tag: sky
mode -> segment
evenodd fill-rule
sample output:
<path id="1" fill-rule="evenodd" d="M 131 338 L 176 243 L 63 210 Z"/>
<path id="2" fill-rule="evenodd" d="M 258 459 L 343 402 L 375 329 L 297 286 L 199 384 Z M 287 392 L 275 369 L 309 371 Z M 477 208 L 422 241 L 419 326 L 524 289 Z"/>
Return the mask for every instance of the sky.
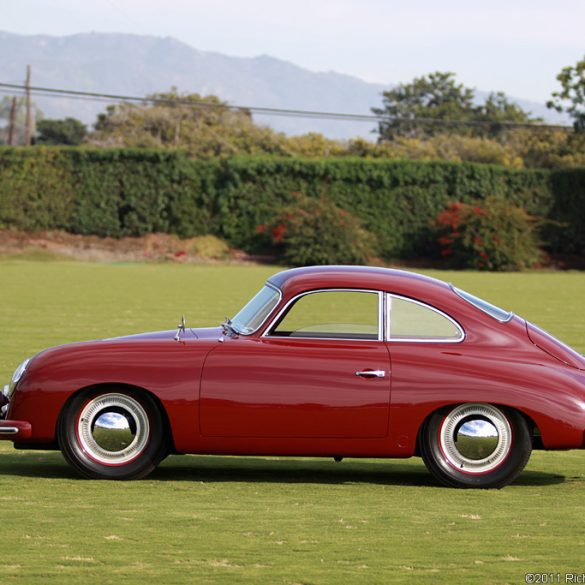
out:
<path id="1" fill-rule="evenodd" d="M 451 71 L 467 86 L 486 91 L 503 91 L 510 96 L 543 102 L 559 87 L 556 76 L 563 67 L 574 64 L 585 56 L 585 0 L 493 0 L 489 2 L 460 0 L 184 0 L 2 0 L 0 30 L 23 34 L 69 35 L 84 32 L 119 32 L 174 37 L 198 49 L 243 57 L 268 55 L 289 61 L 313 71 L 334 71 L 385 84 L 404 83 L 433 71 Z"/>

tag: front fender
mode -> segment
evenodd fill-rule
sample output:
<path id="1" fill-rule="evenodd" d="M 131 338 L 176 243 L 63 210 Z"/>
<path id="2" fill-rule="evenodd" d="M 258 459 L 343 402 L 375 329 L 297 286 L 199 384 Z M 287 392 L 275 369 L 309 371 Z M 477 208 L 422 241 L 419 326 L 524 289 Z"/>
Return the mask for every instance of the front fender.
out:
<path id="1" fill-rule="evenodd" d="M 199 433 L 198 422 L 199 387 L 201 372 L 206 355 L 213 345 L 208 341 L 138 340 L 129 343 L 115 340 L 74 344 L 48 349 L 35 356 L 17 387 L 10 404 L 7 418 L 28 421 L 32 427 L 30 443 L 51 443 L 55 441 L 57 423 L 61 412 L 68 399 L 77 392 L 88 387 L 111 384 L 131 386 L 145 389 L 159 399 L 165 410 L 170 423 L 177 451 L 185 451 Z"/>

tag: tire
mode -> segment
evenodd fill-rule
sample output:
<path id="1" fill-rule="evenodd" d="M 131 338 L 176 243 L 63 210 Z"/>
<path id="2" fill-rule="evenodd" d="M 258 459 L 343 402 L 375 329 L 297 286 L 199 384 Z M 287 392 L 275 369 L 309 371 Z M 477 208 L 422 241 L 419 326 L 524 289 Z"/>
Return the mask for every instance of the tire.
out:
<path id="1" fill-rule="evenodd" d="M 135 393 L 124 390 L 101 389 L 76 395 L 66 405 L 61 415 L 58 428 L 58 439 L 61 450 L 65 458 L 74 469 L 84 477 L 95 479 L 114 479 L 119 480 L 140 479 L 152 472 L 168 452 L 168 448 L 162 415 L 154 400 L 145 393 Z"/>
<path id="2" fill-rule="evenodd" d="M 448 486 L 460 488 L 502 488 L 518 477 L 529 460 L 532 448 L 531 437 L 526 420 L 518 411 L 488 404 L 466 403 L 455 407 L 438 411 L 429 416 L 422 428 L 419 438 L 420 453 L 427 468 L 440 482 Z"/>

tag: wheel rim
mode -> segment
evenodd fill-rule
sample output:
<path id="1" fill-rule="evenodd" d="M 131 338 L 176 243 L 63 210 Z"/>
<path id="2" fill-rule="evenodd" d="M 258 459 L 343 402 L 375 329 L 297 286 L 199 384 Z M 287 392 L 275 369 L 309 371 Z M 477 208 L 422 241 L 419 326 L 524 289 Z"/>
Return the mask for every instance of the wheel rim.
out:
<path id="1" fill-rule="evenodd" d="M 137 459 L 147 446 L 150 434 L 150 427 L 147 413 L 142 405 L 132 397 L 123 394 L 111 393 L 101 395 L 90 400 L 84 407 L 79 416 L 77 424 L 77 434 L 81 447 L 88 457 L 101 464 L 113 466 L 126 464 Z"/>
<path id="2" fill-rule="evenodd" d="M 464 404 L 451 411 L 444 419 L 440 427 L 439 436 L 441 450 L 447 462 L 461 472 L 471 474 L 482 474 L 490 472 L 503 463 L 510 453 L 512 446 L 512 431 L 508 420 L 500 410 L 493 406 L 485 404 Z"/>

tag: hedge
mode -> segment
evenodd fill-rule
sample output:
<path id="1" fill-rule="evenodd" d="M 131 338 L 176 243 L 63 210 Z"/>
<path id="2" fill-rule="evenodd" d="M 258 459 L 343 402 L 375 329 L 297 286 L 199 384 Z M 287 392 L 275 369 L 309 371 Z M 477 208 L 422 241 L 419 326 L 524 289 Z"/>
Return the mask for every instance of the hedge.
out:
<path id="1" fill-rule="evenodd" d="M 224 238 L 233 245 L 251 251 L 257 246 L 256 226 L 270 222 L 279 208 L 292 202 L 295 192 L 314 197 L 325 195 L 340 207 L 357 215 L 378 240 L 378 253 L 386 259 L 424 255 L 434 246 L 430 230 L 431 220 L 452 201 L 472 203 L 490 196 L 502 197 L 534 214 L 564 222 L 564 226 L 548 233 L 549 246 L 556 252 L 585 254 L 585 169 L 555 171 L 511 168 L 469 163 L 370 160 L 366 159 L 308 159 L 265 157 L 240 157 L 218 160 L 191 160 L 182 151 L 40 147 L 29 149 L 2 147 L 0 151 L 0 226 L 29 230 L 62 229 L 75 233 L 118 237 L 156 232 L 174 233 L 185 237 L 211 233 Z"/>

